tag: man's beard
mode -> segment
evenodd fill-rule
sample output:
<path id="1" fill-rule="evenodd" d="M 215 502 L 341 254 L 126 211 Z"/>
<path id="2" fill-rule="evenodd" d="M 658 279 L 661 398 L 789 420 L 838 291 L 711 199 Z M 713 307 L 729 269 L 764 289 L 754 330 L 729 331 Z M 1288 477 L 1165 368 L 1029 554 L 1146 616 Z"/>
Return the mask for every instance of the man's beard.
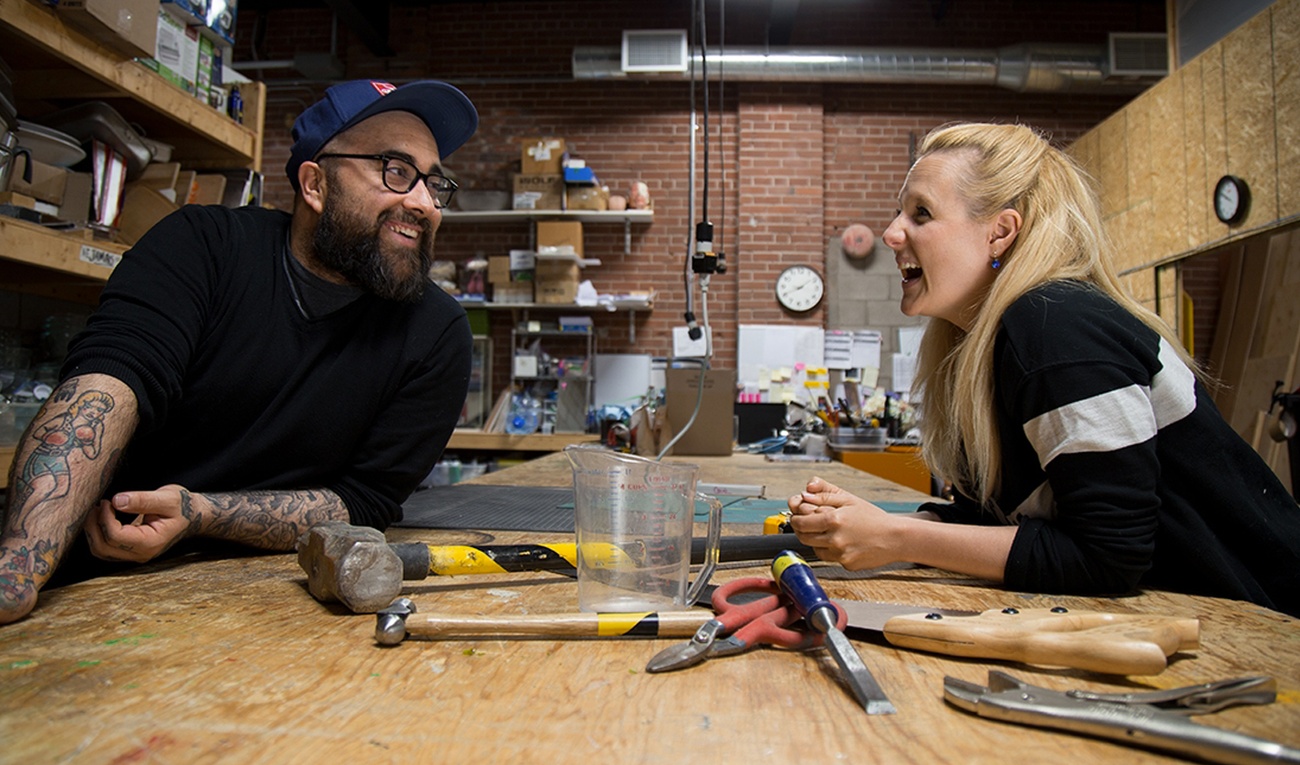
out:
<path id="1" fill-rule="evenodd" d="M 314 237 L 315 257 L 320 264 L 340 274 L 351 284 L 382 299 L 411 303 L 419 301 L 428 282 L 428 273 L 433 261 L 433 247 L 434 233 L 428 220 L 401 220 L 402 224 L 419 227 L 421 231 L 418 246 L 412 251 L 386 255 L 380 250 L 379 225 L 367 226 L 360 219 L 346 215 L 349 200 L 327 197 Z M 397 257 L 411 269 L 407 274 L 398 273 Z"/>

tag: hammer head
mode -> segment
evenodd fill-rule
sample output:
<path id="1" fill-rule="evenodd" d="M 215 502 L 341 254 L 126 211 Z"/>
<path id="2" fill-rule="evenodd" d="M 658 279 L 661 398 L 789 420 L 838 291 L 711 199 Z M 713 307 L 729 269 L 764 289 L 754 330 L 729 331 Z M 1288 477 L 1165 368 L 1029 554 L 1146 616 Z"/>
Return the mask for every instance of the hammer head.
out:
<path id="1" fill-rule="evenodd" d="M 389 546 L 382 532 L 372 528 L 355 526 L 341 522 L 328 522 L 312 526 L 298 541 L 298 557 L 300 565 L 307 574 L 309 593 L 322 602 L 341 602 L 352 611 L 358 613 L 374 613 L 388 606 L 400 594 L 403 577 L 401 560 Z"/>

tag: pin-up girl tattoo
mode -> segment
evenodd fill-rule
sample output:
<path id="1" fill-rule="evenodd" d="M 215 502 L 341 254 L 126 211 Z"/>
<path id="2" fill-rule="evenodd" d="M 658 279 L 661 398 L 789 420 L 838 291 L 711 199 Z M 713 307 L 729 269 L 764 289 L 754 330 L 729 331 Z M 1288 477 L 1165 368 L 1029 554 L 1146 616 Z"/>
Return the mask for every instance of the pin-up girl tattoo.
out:
<path id="1" fill-rule="evenodd" d="M 66 410 L 33 427 L 27 437 L 37 442 L 24 465 L 15 477 L 16 502 L 13 507 L 23 507 L 30 498 L 36 497 L 33 505 L 66 496 L 71 483 L 71 468 L 68 456 L 79 450 L 89 461 L 99 458 L 103 436 L 103 417 L 115 407 L 113 396 L 101 391 L 91 390 L 80 394 Z"/>

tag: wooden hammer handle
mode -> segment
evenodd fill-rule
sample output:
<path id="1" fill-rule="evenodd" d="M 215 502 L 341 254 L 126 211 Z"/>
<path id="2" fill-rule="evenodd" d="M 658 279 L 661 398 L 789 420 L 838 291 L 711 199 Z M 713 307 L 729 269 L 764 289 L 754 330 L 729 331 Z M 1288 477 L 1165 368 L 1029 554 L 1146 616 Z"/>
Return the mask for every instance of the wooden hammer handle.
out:
<path id="1" fill-rule="evenodd" d="M 418 639 L 452 639 L 472 637 L 494 638 L 545 637 L 570 638 L 634 638 L 689 637 L 702 625 L 714 617 L 711 611 L 700 609 L 688 611 L 630 613 L 568 613 L 501 616 L 459 616 L 413 613 L 406 617 L 406 635 Z"/>

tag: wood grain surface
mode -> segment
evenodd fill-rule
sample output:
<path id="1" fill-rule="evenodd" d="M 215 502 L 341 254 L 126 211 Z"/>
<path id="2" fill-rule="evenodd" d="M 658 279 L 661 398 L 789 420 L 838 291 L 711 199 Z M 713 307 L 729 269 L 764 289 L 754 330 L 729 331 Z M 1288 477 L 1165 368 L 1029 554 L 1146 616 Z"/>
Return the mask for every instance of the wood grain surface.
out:
<path id="1" fill-rule="evenodd" d="M 943 571 L 904 567 L 854 574 L 822 564 L 817 571 L 830 595 L 968 609 L 1052 606 L 1201 618 L 1201 648 L 1175 654 L 1163 674 L 1130 678 L 933 655 L 870 641 L 853 641 L 897 708 L 896 716 L 866 716 L 837 677 L 836 665 L 824 651 L 801 653 L 764 648 L 663 675 L 643 671 L 650 656 L 680 640 L 557 639 L 412 641 L 388 648 L 374 644 L 375 616 L 354 614 L 312 600 L 294 555 L 252 555 L 225 559 L 196 557 L 162 563 L 49 591 L 29 619 L 0 628 L 0 762 L 152 763 L 480 762 L 743 763 L 916 763 L 1173 762 L 1171 758 L 1098 740 L 980 719 L 944 704 L 941 685 L 946 674 L 983 685 L 990 668 L 1004 669 L 1029 682 L 1058 689 L 1131 690 L 1162 689 L 1252 674 L 1269 674 L 1278 680 L 1278 702 L 1199 717 L 1198 722 L 1300 746 L 1300 629 L 1295 620 L 1249 604 L 1159 592 L 1114 599 L 1048 597 L 1013 593 Z M 576 608 L 576 583 L 556 574 L 538 573 L 431 579 L 406 583 L 404 591 L 426 613 L 504 615 L 560 612 Z M 766 484 L 770 498 L 795 492 L 812 472 L 879 500 L 924 499 L 916 493 L 839 465 L 778 465 L 747 457 L 697 459 L 703 481 Z M 506 532 L 394 530 L 390 540 L 472 544 L 569 541 L 560 536 Z M 567 461 L 554 455 L 475 480 L 485 483 L 567 485 Z M 716 580 L 764 574 L 762 565 L 722 569 Z M 756 533 L 753 527 L 728 527 L 728 533 Z"/>

